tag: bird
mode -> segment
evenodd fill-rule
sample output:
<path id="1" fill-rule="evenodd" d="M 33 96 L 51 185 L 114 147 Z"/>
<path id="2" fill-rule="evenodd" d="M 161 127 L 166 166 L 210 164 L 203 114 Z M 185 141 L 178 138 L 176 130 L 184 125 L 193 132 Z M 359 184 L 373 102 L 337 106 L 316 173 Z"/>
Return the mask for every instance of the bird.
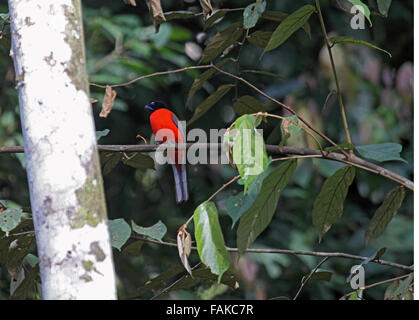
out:
<path id="1" fill-rule="evenodd" d="M 152 131 L 156 137 L 156 143 L 163 143 L 168 142 L 183 143 L 186 141 L 185 134 L 179 126 L 179 119 L 169 108 L 164 102 L 158 101 L 152 101 L 144 107 L 149 114 L 149 119 Z M 186 202 L 189 198 L 187 182 L 187 177 L 185 155 L 185 150 L 178 150 L 174 151 L 168 150 L 168 156 L 170 160 L 174 178 L 176 198 L 176 203 Z M 159 135 L 158 131 L 163 129 L 170 130 L 171 135 Z"/>

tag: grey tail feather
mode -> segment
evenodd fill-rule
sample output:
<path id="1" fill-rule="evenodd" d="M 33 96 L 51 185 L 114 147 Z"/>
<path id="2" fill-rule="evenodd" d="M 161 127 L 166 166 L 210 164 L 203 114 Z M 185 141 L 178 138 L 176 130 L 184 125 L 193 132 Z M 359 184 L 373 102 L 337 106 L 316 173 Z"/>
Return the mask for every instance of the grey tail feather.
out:
<path id="1" fill-rule="evenodd" d="M 177 164 L 171 164 L 173 172 L 176 196 L 176 202 L 179 203 L 183 201 L 187 201 L 189 197 L 188 194 L 187 186 L 186 173 L 186 167 L 183 163 L 181 166 L 181 170 L 179 171 L 176 165 Z"/>
<path id="2" fill-rule="evenodd" d="M 187 201 L 189 198 L 187 181 L 186 166 L 185 164 L 181 164 L 181 181 L 182 185 L 183 201 Z"/>

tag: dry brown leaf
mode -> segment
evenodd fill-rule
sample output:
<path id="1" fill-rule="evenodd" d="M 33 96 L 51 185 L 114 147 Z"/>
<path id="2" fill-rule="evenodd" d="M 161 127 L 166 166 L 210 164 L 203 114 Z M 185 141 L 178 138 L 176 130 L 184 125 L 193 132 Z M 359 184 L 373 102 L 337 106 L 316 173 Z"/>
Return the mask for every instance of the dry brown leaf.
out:
<path id="1" fill-rule="evenodd" d="M 184 244 L 184 250 L 187 257 L 189 257 L 191 250 L 192 242 L 190 233 L 189 233 L 185 231 L 186 234 Z"/>
<path id="2" fill-rule="evenodd" d="M 153 22 L 155 27 L 156 32 L 158 34 L 161 23 L 166 21 L 166 19 L 163 13 L 160 0 L 146 0 L 147 5 L 149 9 L 151 18 Z"/>
<path id="3" fill-rule="evenodd" d="M 178 232 L 177 237 L 177 244 L 179 256 L 183 265 L 190 275 L 192 276 L 192 271 L 188 261 L 188 257 L 191 251 L 191 236 L 185 229 L 181 228 Z"/>
<path id="4" fill-rule="evenodd" d="M 143 135 L 137 134 L 136 138 L 141 139 L 143 140 L 145 144 L 147 144 L 147 140 L 142 136 Z"/>
<path id="5" fill-rule="evenodd" d="M 112 108 L 114 104 L 114 100 L 115 100 L 117 94 L 115 90 L 114 90 L 108 85 L 107 84 L 105 91 L 105 93 L 102 105 L 102 109 L 99 115 L 100 117 L 107 118 L 107 117 L 111 111 Z"/>
<path id="6" fill-rule="evenodd" d="M 130 4 L 132 6 L 136 6 L 136 4 L 135 0 L 122 0 L 125 2 L 123 3 Z"/>
<path id="7" fill-rule="evenodd" d="M 205 18 L 206 19 L 213 11 L 212 5 L 210 0 L 200 0 L 200 4 L 202 8 Z"/>

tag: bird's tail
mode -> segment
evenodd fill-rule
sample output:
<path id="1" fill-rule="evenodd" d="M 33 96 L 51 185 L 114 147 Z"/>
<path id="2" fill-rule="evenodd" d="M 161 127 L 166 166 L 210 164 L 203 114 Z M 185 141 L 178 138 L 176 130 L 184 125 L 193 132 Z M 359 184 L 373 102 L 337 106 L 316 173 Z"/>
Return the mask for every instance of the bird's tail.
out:
<path id="1" fill-rule="evenodd" d="M 186 169 L 186 165 L 184 164 L 177 165 L 175 164 L 171 164 L 173 172 L 175 188 L 176 196 L 176 202 L 179 203 L 185 201 L 187 201 L 189 197 L 188 193 L 187 180 Z"/>

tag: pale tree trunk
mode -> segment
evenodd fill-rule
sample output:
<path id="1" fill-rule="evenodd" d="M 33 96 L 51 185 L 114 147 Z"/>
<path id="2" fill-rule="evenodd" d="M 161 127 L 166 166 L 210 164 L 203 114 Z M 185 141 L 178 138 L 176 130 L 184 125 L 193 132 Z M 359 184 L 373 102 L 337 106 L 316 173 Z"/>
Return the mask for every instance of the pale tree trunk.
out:
<path id="1" fill-rule="evenodd" d="M 41 273 L 43 299 L 116 299 L 116 292 L 112 253 L 110 245 L 103 185 L 96 143 L 94 124 L 90 102 L 86 68 L 80 0 L 9 0 L 12 34 L 12 56 L 14 60 L 17 86 L 19 93 L 20 109 L 31 201 Z"/>

